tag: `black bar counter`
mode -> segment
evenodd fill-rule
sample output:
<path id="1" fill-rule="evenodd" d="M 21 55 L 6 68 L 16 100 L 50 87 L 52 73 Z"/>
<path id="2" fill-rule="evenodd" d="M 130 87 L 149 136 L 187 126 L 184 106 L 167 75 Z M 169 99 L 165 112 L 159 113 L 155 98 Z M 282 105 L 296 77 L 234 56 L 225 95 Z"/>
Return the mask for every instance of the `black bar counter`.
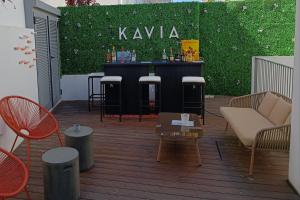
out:
<path id="1" fill-rule="evenodd" d="M 122 106 L 123 114 L 139 114 L 138 101 L 138 80 L 140 76 L 149 76 L 150 66 L 154 66 L 154 74 L 161 77 L 161 89 L 162 89 L 161 93 L 162 97 L 162 112 L 181 112 L 182 100 L 182 88 L 181 81 L 183 76 L 202 76 L 202 68 L 203 62 L 202 61 L 193 63 L 179 62 L 145 62 L 123 63 L 114 63 L 104 64 L 104 70 L 105 76 L 123 76 L 122 83 Z M 111 88 L 106 88 L 106 98 L 111 99 L 117 99 L 117 90 L 115 94 Z"/>

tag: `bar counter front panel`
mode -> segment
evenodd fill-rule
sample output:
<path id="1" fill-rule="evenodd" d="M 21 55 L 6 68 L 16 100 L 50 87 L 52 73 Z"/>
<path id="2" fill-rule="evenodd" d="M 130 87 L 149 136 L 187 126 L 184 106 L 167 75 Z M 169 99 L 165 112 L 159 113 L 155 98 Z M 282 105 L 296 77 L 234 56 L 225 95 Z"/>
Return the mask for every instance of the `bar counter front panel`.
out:
<path id="1" fill-rule="evenodd" d="M 139 114 L 139 107 L 138 84 L 139 77 L 149 75 L 149 70 L 151 65 L 154 66 L 154 74 L 161 77 L 161 85 L 162 105 L 161 112 L 182 112 L 182 76 L 202 76 L 202 68 L 203 62 L 192 63 L 178 62 L 171 63 L 167 62 L 136 63 L 116 63 L 104 64 L 104 70 L 105 76 L 122 76 L 122 106 L 123 114 Z M 112 99 L 118 99 L 118 91 L 114 90 L 110 87 L 105 90 L 107 100 L 109 101 Z M 143 92 L 144 98 L 148 98 L 147 91 Z M 186 90 L 187 95 L 193 91 Z"/>

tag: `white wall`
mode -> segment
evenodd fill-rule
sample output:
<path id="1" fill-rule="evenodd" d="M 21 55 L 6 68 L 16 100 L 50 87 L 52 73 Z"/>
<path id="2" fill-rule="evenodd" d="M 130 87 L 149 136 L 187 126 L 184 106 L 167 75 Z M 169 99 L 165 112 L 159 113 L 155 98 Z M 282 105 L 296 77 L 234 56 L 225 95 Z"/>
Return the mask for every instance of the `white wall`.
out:
<path id="1" fill-rule="evenodd" d="M 8 2 L 1 4 L 2 0 L 0 3 L 0 25 L 6 26 L 25 27 L 24 9 L 24 5 L 23 0 L 13 0 L 14 5 Z M 15 9 L 14 7 L 15 5 Z"/>
<path id="2" fill-rule="evenodd" d="M 72 75 L 63 75 L 61 79 L 62 99 L 63 101 L 82 100 L 87 100 L 88 98 L 88 76 L 91 75 L 96 75 L 103 76 L 103 73 L 92 73 L 92 74 Z M 99 79 L 94 79 L 94 91 L 98 93 L 99 93 L 100 89 L 100 84 Z"/>
<path id="3" fill-rule="evenodd" d="M 295 45 L 296 43 L 295 56 L 295 62 L 294 81 L 294 85 L 295 85 L 293 93 L 293 98 L 292 121 L 292 127 L 291 146 L 290 150 L 289 169 L 289 181 L 300 194 L 300 137 L 300 122 L 299 124 L 300 117 L 300 92 L 299 88 L 300 82 L 300 2 L 298 1 L 297 0 L 297 4 L 296 27 L 296 40 Z"/>
<path id="4" fill-rule="evenodd" d="M 88 76 L 91 75 L 97 75 L 102 76 L 105 74 L 102 72 L 99 73 L 86 74 L 78 75 L 63 75 L 61 79 L 62 99 L 64 101 L 87 100 L 88 100 Z M 100 79 L 94 79 L 94 92 L 99 94 L 100 90 Z M 150 100 L 154 100 L 155 98 L 155 90 L 153 85 L 152 84 L 149 88 L 149 92 L 150 96 L 149 95 Z M 150 76 L 155 74 L 152 73 L 148 74 L 150 75 Z"/>
<path id="5" fill-rule="evenodd" d="M 33 30 L 23 28 L 7 26 L 0 26 L 0 61 L 1 59 L 0 68 L 0 98 L 9 95 L 19 95 L 27 97 L 36 101 L 38 101 L 37 74 L 34 58 L 36 53 L 31 50 L 35 48 Z M 11 146 L 15 136 L 15 134 L 7 128 L 2 120 L 0 120 L 0 146 L 5 148 L 9 150 L 10 146 Z M 27 45 L 27 49 L 23 51 L 13 49 L 16 47 L 24 48 Z M 27 64 L 19 64 L 19 62 L 24 60 L 25 61 L 31 61 Z M 28 39 L 21 39 L 18 37 L 25 35 L 29 37 Z M 30 51 L 33 53 L 29 55 L 24 55 L 26 51 Z M 27 42 L 29 39 L 32 43 L 28 44 Z"/>

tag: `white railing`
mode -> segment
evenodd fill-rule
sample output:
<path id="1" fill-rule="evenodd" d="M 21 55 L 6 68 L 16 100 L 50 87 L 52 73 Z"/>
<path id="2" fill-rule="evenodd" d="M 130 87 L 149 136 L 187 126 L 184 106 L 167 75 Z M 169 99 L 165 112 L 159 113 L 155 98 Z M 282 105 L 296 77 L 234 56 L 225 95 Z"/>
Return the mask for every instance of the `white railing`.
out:
<path id="1" fill-rule="evenodd" d="M 293 88 L 294 61 L 294 57 L 290 56 L 256 56 L 252 58 L 252 75 L 251 92 L 254 93 L 266 91 L 272 91 L 277 92 L 286 96 L 292 98 Z"/>

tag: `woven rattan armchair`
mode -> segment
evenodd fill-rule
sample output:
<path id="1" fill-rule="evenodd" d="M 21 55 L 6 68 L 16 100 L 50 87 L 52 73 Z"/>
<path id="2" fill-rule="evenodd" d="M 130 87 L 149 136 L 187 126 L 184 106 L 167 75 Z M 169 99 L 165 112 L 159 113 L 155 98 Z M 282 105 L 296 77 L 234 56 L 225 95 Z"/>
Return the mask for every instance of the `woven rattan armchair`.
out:
<path id="1" fill-rule="evenodd" d="M 259 150 L 268 151 L 276 151 L 287 152 L 289 151 L 290 143 L 291 125 L 290 124 L 286 124 L 278 126 L 274 125 L 273 127 L 260 130 L 257 134 L 254 141 L 253 140 L 252 146 L 245 146 L 251 150 L 251 158 L 249 170 L 249 175 L 253 175 L 253 171 L 254 159 L 255 151 Z M 237 97 L 232 98 L 229 103 L 229 107 L 251 108 L 258 111 L 259 106 L 267 92 L 259 93 Z M 280 97 L 288 103 L 292 103 L 291 99 L 287 97 L 275 92 L 270 92 L 279 97 Z M 228 121 L 225 128 L 228 129 Z"/>

